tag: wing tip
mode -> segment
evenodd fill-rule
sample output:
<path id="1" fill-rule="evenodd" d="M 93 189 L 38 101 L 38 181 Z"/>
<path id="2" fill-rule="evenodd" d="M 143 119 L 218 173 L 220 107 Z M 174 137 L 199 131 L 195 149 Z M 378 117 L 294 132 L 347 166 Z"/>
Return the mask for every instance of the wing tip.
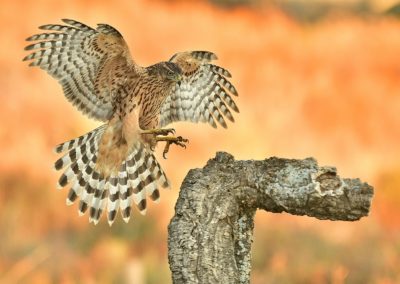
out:
<path id="1" fill-rule="evenodd" d="M 64 148 L 62 146 L 64 145 L 61 144 L 53 148 L 53 153 L 58 154 L 63 152 L 62 149 Z"/>
<path id="2" fill-rule="evenodd" d="M 25 52 L 26 51 L 29 51 L 34 49 L 35 44 L 31 44 L 24 47 Z"/>
<path id="3" fill-rule="evenodd" d="M 206 59 L 207 61 L 218 60 L 218 56 L 214 53 L 209 51 L 194 51 L 193 53 L 192 51 L 192 56 L 197 57 L 199 59 Z"/>
<path id="4" fill-rule="evenodd" d="M 214 53 L 211 53 L 211 60 L 218 60 L 218 56 Z"/>
<path id="5" fill-rule="evenodd" d="M 67 24 L 70 24 L 72 22 L 76 22 L 74 20 L 67 18 L 61 18 L 61 21 Z"/>
<path id="6" fill-rule="evenodd" d="M 63 188 L 69 183 L 68 178 L 65 174 L 62 174 L 57 183 L 56 187 L 57 189 L 61 189 Z"/>
<path id="7" fill-rule="evenodd" d="M 33 35 L 28 37 L 24 40 L 29 42 L 32 41 L 36 41 L 37 39 L 36 40 L 36 35 Z"/>
<path id="8" fill-rule="evenodd" d="M 239 95 L 239 94 L 235 87 L 234 88 L 232 84 L 232 89 L 231 87 L 230 91 L 234 96 L 238 97 Z"/>
<path id="9" fill-rule="evenodd" d="M 161 198 L 159 197 L 157 198 L 152 199 L 153 202 L 157 204 L 159 204 L 161 200 Z"/>
<path id="10" fill-rule="evenodd" d="M 47 30 L 48 29 L 50 25 L 48 24 L 43 24 L 45 25 L 41 25 L 37 28 L 43 30 Z"/>
<path id="11" fill-rule="evenodd" d="M 59 171 L 60 170 L 65 166 L 63 161 L 61 157 L 60 159 L 59 159 L 53 164 L 53 168 L 55 171 Z"/>

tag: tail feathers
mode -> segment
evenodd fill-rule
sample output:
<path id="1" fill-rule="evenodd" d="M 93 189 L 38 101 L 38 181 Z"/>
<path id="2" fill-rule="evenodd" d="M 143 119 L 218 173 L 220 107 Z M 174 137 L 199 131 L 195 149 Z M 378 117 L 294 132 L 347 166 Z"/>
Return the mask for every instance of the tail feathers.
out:
<path id="1" fill-rule="evenodd" d="M 137 142 L 132 148 L 131 152 L 121 166 L 118 173 L 105 177 L 95 170 L 97 155 L 99 141 L 106 127 L 102 126 L 82 136 L 62 144 L 56 147 L 56 152 L 68 151 L 63 157 L 56 161 L 55 168 L 58 170 L 66 168 L 64 172 L 59 179 L 58 183 L 58 187 L 62 188 L 71 183 L 71 185 L 66 202 L 69 206 L 79 199 L 78 211 L 80 215 L 84 215 L 88 210 L 89 214 L 89 221 L 97 224 L 103 212 L 107 209 L 107 217 L 110 227 L 115 220 L 119 210 L 121 211 L 122 219 L 127 223 L 131 217 L 132 203 L 136 205 L 140 213 L 144 215 L 146 212 L 147 203 L 146 196 L 150 197 L 153 201 L 158 202 L 160 196 L 159 187 L 165 188 L 169 186 L 168 180 L 152 152 L 141 142 Z"/>
<path id="2" fill-rule="evenodd" d="M 159 200 L 159 186 L 164 188 L 169 187 L 169 184 L 167 178 L 153 155 L 143 144 L 138 142 L 134 147 L 131 153 L 121 167 L 122 172 L 119 173 L 118 182 L 113 182 L 118 184 L 118 189 L 114 189 L 114 192 L 118 192 L 119 196 L 119 207 L 122 217 L 125 222 L 128 222 L 130 218 L 132 209 L 132 200 L 141 214 L 145 215 L 147 206 L 146 193 L 154 200 Z M 118 209 L 117 204 L 113 203 L 115 206 L 109 212 L 109 222 L 111 226 L 113 221 L 110 217 L 115 217 L 116 212 Z M 111 194 L 108 200 L 117 200 L 117 194 Z"/>
<path id="3" fill-rule="evenodd" d="M 82 187 L 79 182 L 80 178 L 81 178 L 81 174 L 79 174 L 75 180 L 69 191 L 66 201 L 66 203 L 68 206 L 73 204 L 76 199 L 80 196 L 82 191 Z"/>
<path id="4" fill-rule="evenodd" d="M 158 189 L 157 184 L 160 184 L 162 187 L 167 188 L 169 187 L 169 183 L 164 172 L 154 156 L 155 155 L 151 155 L 148 161 L 147 166 L 150 171 L 152 178 L 153 182 L 151 183 L 146 191 L 148 195 L 153 201 L 158 202 L 159 200 L 160 195 Z"/>
<path id="5" fill-rule="evenodd" d="M 129 222 L 131 209 L 130 210 L 131 198 L 128 197 L 129 193 L 130 195 L 131 190 L 128 186 L 128 174 L 126 168 L 126 162 L 124 162 L 118 175 L 117 184 L 117 189 L 120 194 L 120 198 L 123 199 L 127 200 L 127 203 L 125 207 L 126 208 L 125 211 L 122 211 L 122 217 L 123 219 L 127 224 L 128 220 Z M 117 206 L 114 210 L 118 210 Z"/>
<path id="6" fill-rule="evenodd" d="M 95 170 L 94 169 L 94 164 L 92 165 L 88 164 L 87 170 L 89 170 L 85 173 L 88 174 L 82 183 L 86 185 L 85 186 L 81 195 L 81 199 L 79 205 L 79 215 L 84 215 L 89 206 L 92 204 L 92 200 L 96 191 L 102 191 L 104 187 L 104 182 L 105 184 L 103 177 Z M 91 216 L 90 216 L 89 220 L 92 221 L 93 217 Z M 94 215 L 93 211 L 90 215 Z"/>
<path id="7" fill-rule="evenodd" d="M 119 206 L 120 200 L 120 195 L 124 193 L 122 188 L 121 191 L 118 186 L 118 178 L 116 177 L 110 177 L 107 182 L 108 183 L 109 193 L 107 204 L 107 209 L 108 213 L 107 216 L 110 227 L 115 220 Z"/>
<path id="8" fill-rule="evenodd" d="M 93 130 L 92 131 L 81 136 L 71 140 L 63 143 L 56 146 L 54 150 L 57 153 L 61 153 L 75 148 L 85 143 L 89 140 L 95 137 L 100 138 L 98 137 L 102 135 L 98 135 L 99 133 L 103 133 L 106 127 L 106 124 L 105 124 Z"/>
<path id="9" fill-rule="evenodd" d="M 84 185 L 93 171 L 96 159 L 96 154 L 98 146 L 98 137 L 97 139 L 89 140 L 84 144 L 79 145 L 75 148 L 71 149 L 64 157 L 56 161 L 55 166 L 57 170 L 61 169 L 63 166 L 60 167 L 56 166 L 67 161 L 71 164 L 69 164 L 63 174 L 60 176 L 57 187 L 62 188 L 64 187 L 74 179 L 78 177 L 82 184 Z M 67 158 L 64 160 L 65 157 L 69 157 Z M 58 161 L 62 160 L 62 162 Z"/>
<path id="10" fill-rule="evenodd" d="M 96 224 L 98 223 L 101 215 L 105 207 L 106 203 L 105 203 L 108 192 L 107 187 L 106 188 L 107 183 L 105 179 L 99 181 L 99 183 L 94 193 L 90 203 L 89 222 L 93 221 L 95 225 Z"/>

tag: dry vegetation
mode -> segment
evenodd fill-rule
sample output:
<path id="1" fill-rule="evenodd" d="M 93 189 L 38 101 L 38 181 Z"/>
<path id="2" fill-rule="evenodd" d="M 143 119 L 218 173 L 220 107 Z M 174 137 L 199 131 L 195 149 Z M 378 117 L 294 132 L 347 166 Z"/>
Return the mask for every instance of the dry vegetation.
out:
<path id="1" fill-rule="evenodd" d="M 355 223 L 321 221 L 284 215 L 258 214 L 256 222 L 252 283 L 400 283 L 400 277 L 400 60 L 400 21 L 384 18 L 360 19 L 355 16 L 332 16 L 313 24 L 300 24 L 274 9 L 253 11 L 242 8 L 222 10 L 205 3 L 148 1 L 60 1 L 38 0 L 33 2 L 23 1 L 8 1 L 1 4 L 0 19 L 2 42 L 0 49 L 0 227 L 0 282 L 47 283 L 170 283 L 166 252 L 166 228 L 172 213 L 180 183 L 188 169 L 201 166 L 218 150 L 230 151 L 237 158 L 261 159 L 271 156 L 298 158 L 313 156 L 322 164 L 337 166 L 342 176 L 359 177 L 373 185 L 376 191 L 371 216 Z M 168 58 L 175 52 L 190 49 L 214 50 L 219 56 L 221 64 L 231 71 L 240 94 L 238 101 L 241 112 L 230 129 L 216 131 L 206 126 L 176 125 L 178 133 L 191 139 L 188 150 L 174 148 L 162 163 L 173 184 L 172 191 L 162 193 L 162 203 L 151 206 L 147 217 L 136 214 L 127 226 L 120 220 L 110 229 L 104 220 L 97 226 L 89 225 L 86 218 L 79 218 L 76 206 L 65 207 L 65 192 L 58 192 L 54 186 L 58 174 L 50 169 L 57 156 L 51 151 L 54 145 L 87 131 L 97 125 L 81 115 L 66 102 L 57 83 L 41 70 L 30 69 L 22 62 L 24 39 L 36 31 L 37 26 L 68 17 L 91 23 L 106 22 L 118 28 L 125 37 L 137 62 L 146 65 Z"/>

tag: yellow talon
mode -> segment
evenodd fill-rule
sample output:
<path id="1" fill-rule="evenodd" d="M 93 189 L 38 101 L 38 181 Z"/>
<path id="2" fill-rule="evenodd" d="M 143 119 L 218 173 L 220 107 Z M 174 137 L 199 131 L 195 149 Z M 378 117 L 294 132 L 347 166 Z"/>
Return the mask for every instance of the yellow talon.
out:
<path id="1" fill-rule="evenodd" d="M 162 136 L 164 137 L 156 137 L 156 141 L 158 142 L 161 141 L 165 141 L 166 143 L 165 147 L 163 151 L 163 156 L 165 160 L 167 158 L 166 155 L 168 153 L 170 145 L 173 144 L 186 148 L 186 145 L 183 143 L 188 143 L 189 141 L 188 139 L 184 139 L 184 138 L 180 136 L 176 137 Z"/>

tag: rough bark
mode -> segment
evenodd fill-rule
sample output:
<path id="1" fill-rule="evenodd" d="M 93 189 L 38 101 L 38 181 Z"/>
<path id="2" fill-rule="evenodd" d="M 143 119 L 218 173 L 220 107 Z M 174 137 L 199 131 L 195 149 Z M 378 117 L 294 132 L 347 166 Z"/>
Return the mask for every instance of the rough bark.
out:
<path id="1" fill-rule="evenodd" d="M 180 194 L 175 209 L 175 214 L 168 228 L 169 263 L 174 283 L 250 283 L 251 257 L 251 247 L 254 223 L 254 216 L 257 208 L 276 213 L 285 212 L 295 215 L 305 215 L 321 219 L 354 221 L 368 215 L 374 188 L 358 179 L 343 179 L 338 176 L 335 167 L 319 167 L 314 159 L 295 160 L 272 158 L 260 161 L 236 161 L 230 154 L 219 152 L 214 159 L 210 160 L 204 168 L 190 170 L 181 187 Z"/>

